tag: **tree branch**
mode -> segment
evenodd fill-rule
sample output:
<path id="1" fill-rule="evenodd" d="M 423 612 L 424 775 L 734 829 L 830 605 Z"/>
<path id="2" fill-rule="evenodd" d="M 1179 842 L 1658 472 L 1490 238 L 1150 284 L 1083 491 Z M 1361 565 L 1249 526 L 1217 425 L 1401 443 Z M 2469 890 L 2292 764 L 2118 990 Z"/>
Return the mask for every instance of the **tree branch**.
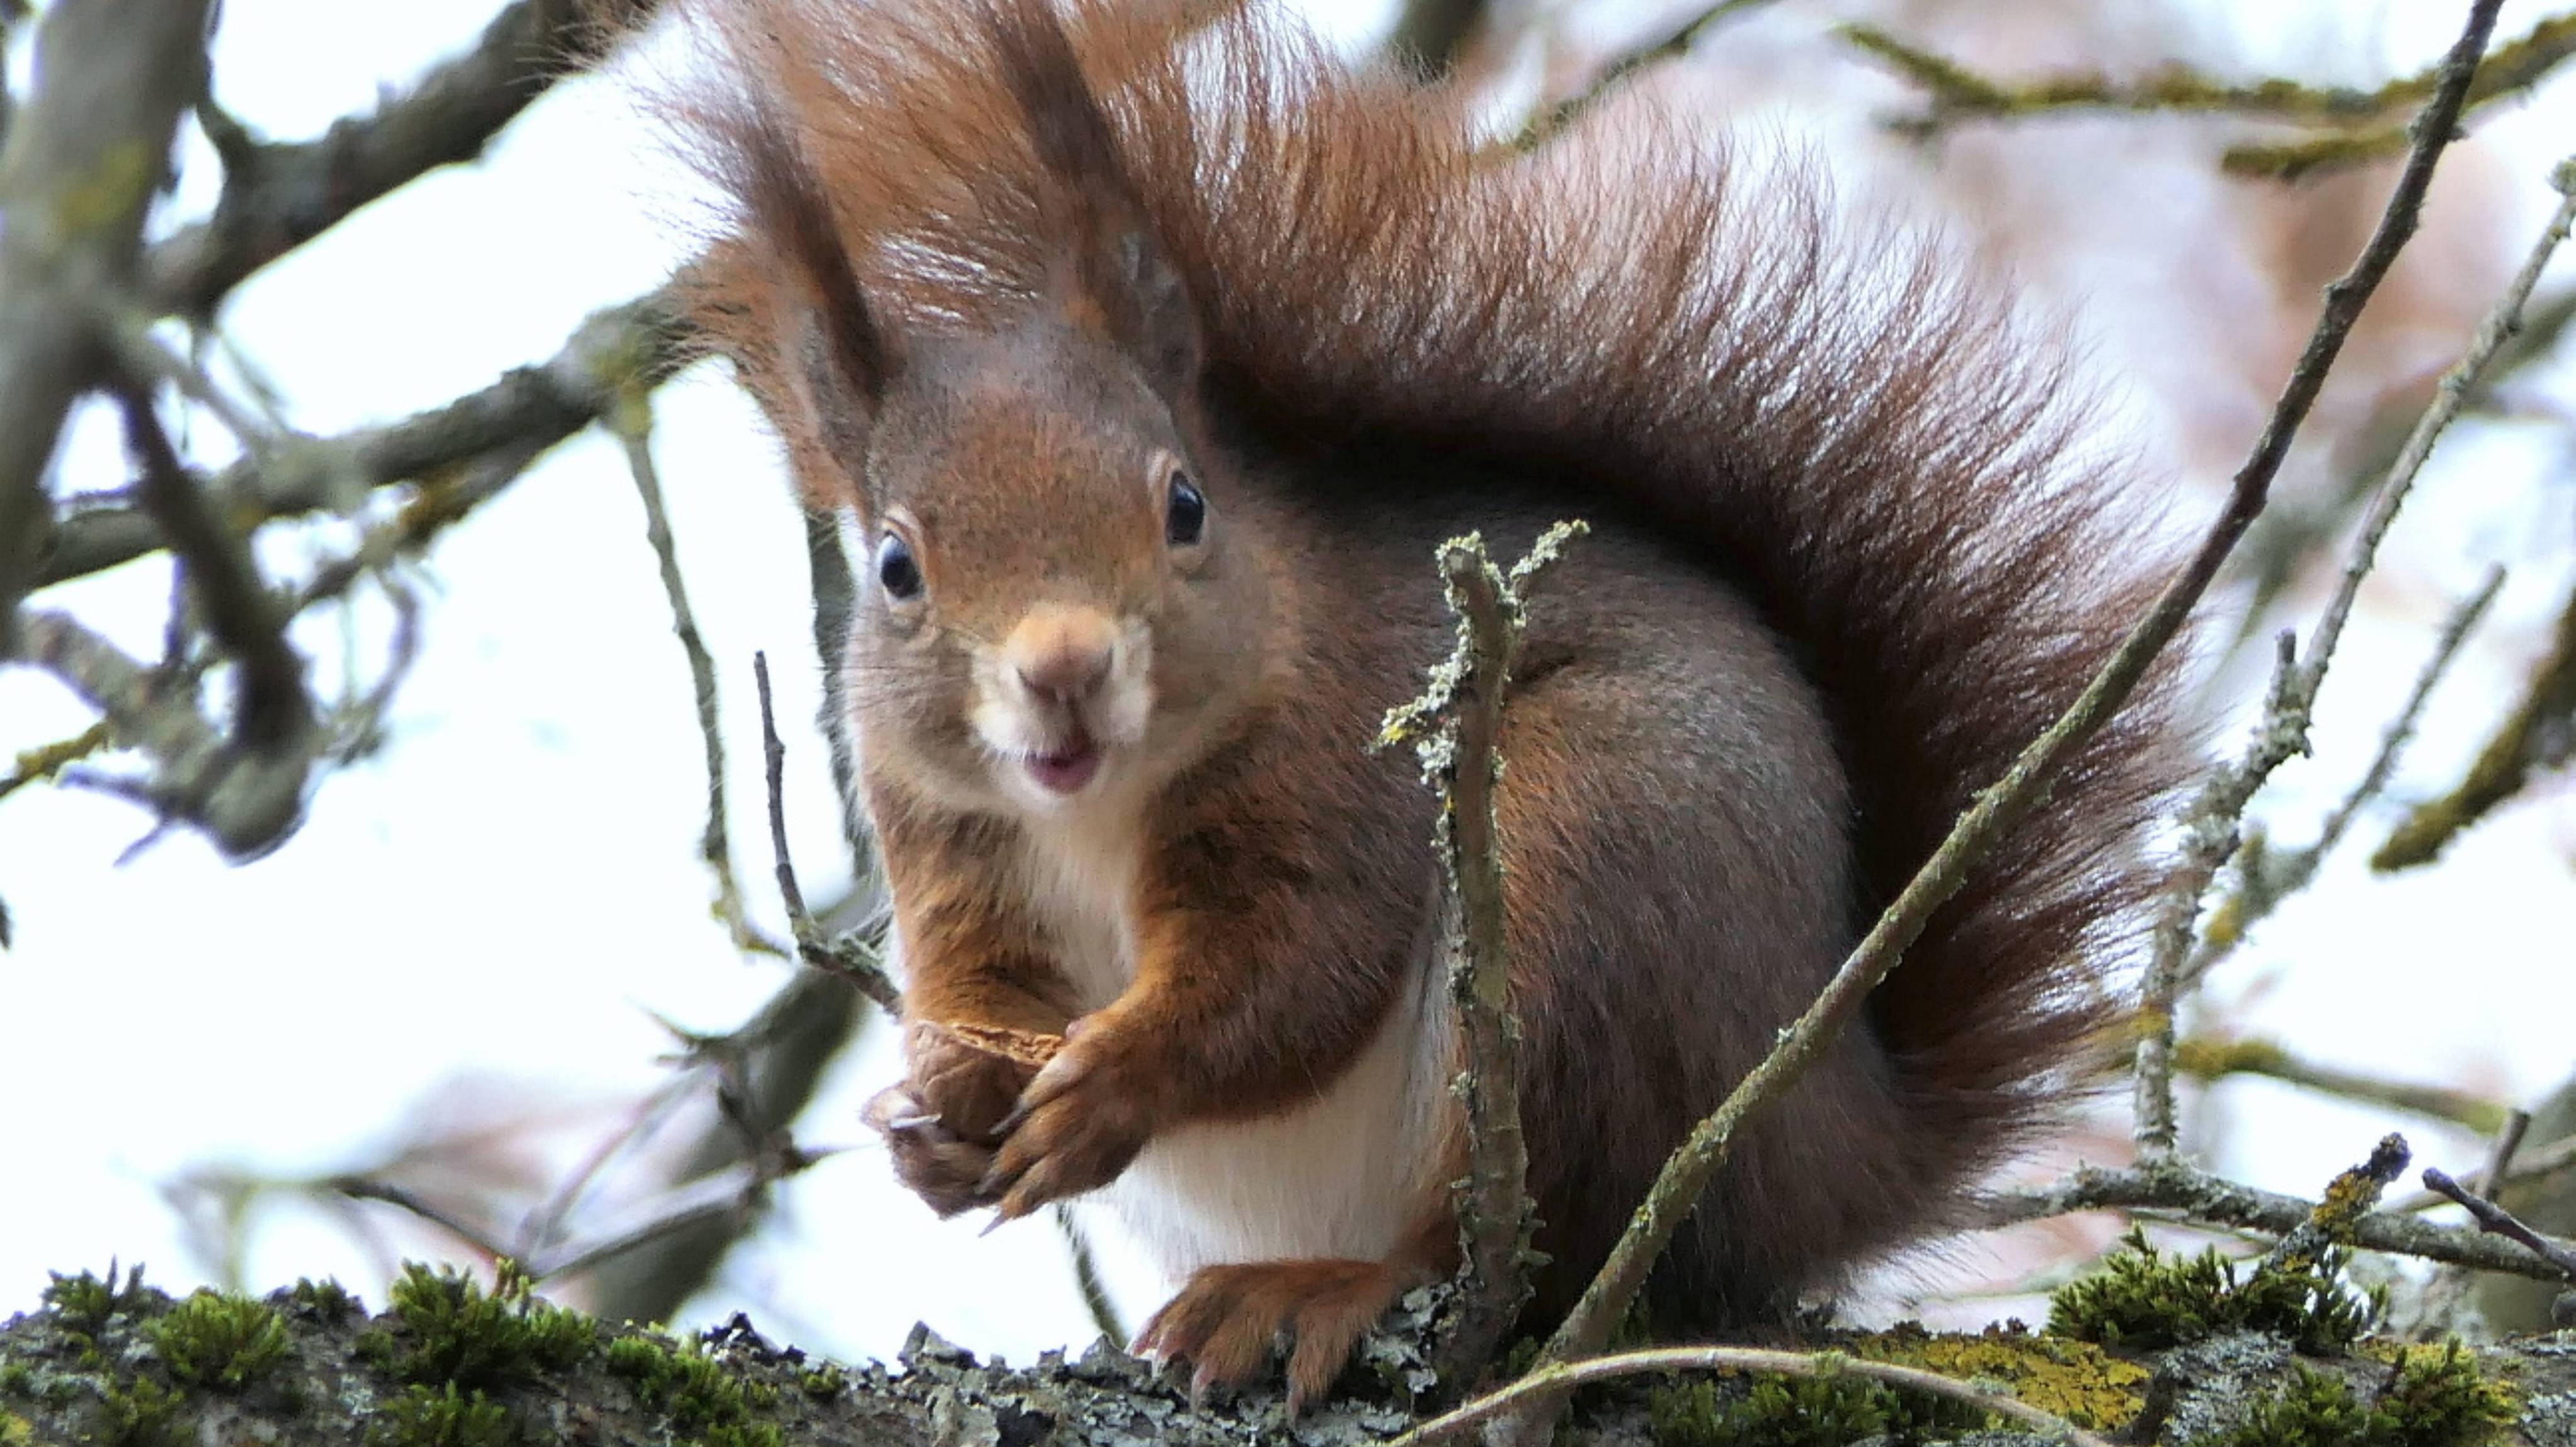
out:
<path id="1" fill-rule="evenodd" d="M 104 362 L 96 309 L 124 286 L 137 257 L 145 212 L 165 178 L 179 114 L 205 90 L 208 0 L 55 0 L 37 28 L 33 92 L 11 121 L 0 159 L 0 658 L 16 651 L 18 602 L 29 592 L 50 520 L 43 479 L 72 402 L 99 380 Z"/>
<path id="2" fill-rule="evenodd" d="M 260 142 L 210 108 L 202 119 L 227 163 L 225 183 L 212 217 L 154 245 L 144 259 L 145 284 L 157 309 L 209 320 L 229 290 L 254 272 L 325 231 L 356 210 L 438 167 L 478 159 L 495 135 L 569 71 L 605 30 L 647 12 L 651 0 L 619 0 L 607 8 L 581 0 L 514 0 L 489 24 L 472 50 L 438 65 L 405 92 L 365 115 L 342 118 L 317 140 L 293 143 Z"/>

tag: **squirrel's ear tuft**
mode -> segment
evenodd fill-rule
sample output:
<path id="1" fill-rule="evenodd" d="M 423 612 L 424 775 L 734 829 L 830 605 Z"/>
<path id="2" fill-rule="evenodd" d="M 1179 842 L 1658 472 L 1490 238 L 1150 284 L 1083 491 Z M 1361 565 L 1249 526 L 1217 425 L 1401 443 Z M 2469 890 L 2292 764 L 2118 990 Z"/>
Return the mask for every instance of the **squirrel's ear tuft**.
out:
<path id="1" fill-rule="evenodd" d="M 1183 279 L 1162 247 L 1121 156 L 1114 127 L 1082 72 L 1064 23 L 1049 0 L 990 0 L 981 13 L 993 54 L 1021 111 L 1030 142 L 1046 180 L 1041 199 L 1043 223 L 1061 251 L 1053 271 L 1056 299 L 1076 323 L 1101 331 L 1134 357 L 1166 396 L 1178 396 L 1196 384 L 1201 355 L 1198 323 Z"/>
<path id="2" fill-rule="evenodd" d="M 821 438 L 844 466 L 856 468 L 866 429 L 897 363 L 892 337 L 866 299 L 824 185 L 783 119 L 767 103 L 749 98 L 732 124 L 727 150 L 750 239 L 778 269 L 775 279 L 780 291 L 775 342 L 779 373 L 803 398 Z"/>

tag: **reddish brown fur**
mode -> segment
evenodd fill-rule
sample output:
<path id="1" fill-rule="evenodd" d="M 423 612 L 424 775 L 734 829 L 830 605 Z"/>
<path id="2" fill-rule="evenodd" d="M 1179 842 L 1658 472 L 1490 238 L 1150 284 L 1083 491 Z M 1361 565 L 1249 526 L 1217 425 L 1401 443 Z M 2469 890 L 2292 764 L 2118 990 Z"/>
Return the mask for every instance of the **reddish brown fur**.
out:
<path id="1" fill-rule="evenodd" d="M 863 608 L 851 684 L 918 1017 L 1073 1033 L 1044 1073 L 922 1049 L 879 1122 L 925 1108 L 943 1123 L 897 1145 L 904 1178 L 945 1210 L 997 1199 L 1009 1213 L 1116 1178 L 1145 1144 L 1185 1125 L 1265 1119 L 1312 1097 L 1358 1056 L 1402 995 L 1429 885 L 1427 804 L 1394 761 L 1357 752 L 1446 638 L 1429 544 L 1472 524 L 1516 547 L 1556 515 L 1597 522 L 1540 601 L 1503 741 L 1517 1007 L 1530 1041 L 1525 1098 L 1549 1270 L 1538 1309 L 1562 1309 L 1673 1144 L 1753 1064 L 1966 805 L 2079 689 L 2159 580 L 2124 523 L 2121 482 L 2069 456 L 2073 427 L 2050 356 L 1929 246 L 1839 236 L 1810 185 L 1743 181 L 1652 124 L 1599 121 L 1526 159 L 1480 150 L 1460 95 L 1337 67 L 1313 43 L 1253 17 L 1072 5 L 1079 78 L 1039 0 L 839 7 L 816 0 L 705 0 L 735 91 L 683 94 L 677 118 L 739 210 L 708 256 L 697 314 L 778 424 L 808 499 L 920 537 L 933 621 Z M 2077 756 L 2053 798 L 1933 920 L 1855 1033 L 1741 1147 L 1657 1278 L 1656 1305 L 1674 1322 L 1743 1322 L 1931 1228 L 2043 1113 L 2071 1052 L 2103 1019 L 2101 968 L 2141 891 L 2137 835 L 2171 768 L 2161 682 Z M 1018 827 L 940 782 L 967 766 L 955 652 L 1061 601 L 1156 620 L 1157 696 L 1199 709 L 1160 740 L 1132 906 L 1134 984 L 1088 1014 L 1008 864 Z M 1210 1270 L 1175 1303 L 1164 1343 L 1232 1375 L 1252 1343 L 1312 1305 L 1330 1342 L 1408 1255 Z M 1130 471 L 1151 447 L 1190 458 L 1223 522 L 1202 576 L 1172 573 Z M 1406 1208 L 1443 1230 L 1436 1190 Z"/>

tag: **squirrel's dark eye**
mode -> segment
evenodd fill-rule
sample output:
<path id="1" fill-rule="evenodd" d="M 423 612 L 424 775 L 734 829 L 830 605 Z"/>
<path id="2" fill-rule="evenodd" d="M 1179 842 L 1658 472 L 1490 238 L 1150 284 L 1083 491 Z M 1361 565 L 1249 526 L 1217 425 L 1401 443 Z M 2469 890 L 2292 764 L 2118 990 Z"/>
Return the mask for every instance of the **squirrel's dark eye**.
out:
<path id="1" fill-rule="evenodd" d="M 1204 498 L 1185 472 L 1174 472 L 1169 486 L 1166 523 L 1166 540 L 1172 547 L 1197 545 L 1202 539 L 1205 529 L 1207 506 Z"/>
<path id="2" fill-rule="evenodd" d="M 917 597 L 923 589 L 923 579 L 917 563 L 909 547 L 899 535 L 889 531 L 882 540 L 876 553 L 876 568 L 879 581 L 889 596 L 899 601 L 907 601 Z"/>

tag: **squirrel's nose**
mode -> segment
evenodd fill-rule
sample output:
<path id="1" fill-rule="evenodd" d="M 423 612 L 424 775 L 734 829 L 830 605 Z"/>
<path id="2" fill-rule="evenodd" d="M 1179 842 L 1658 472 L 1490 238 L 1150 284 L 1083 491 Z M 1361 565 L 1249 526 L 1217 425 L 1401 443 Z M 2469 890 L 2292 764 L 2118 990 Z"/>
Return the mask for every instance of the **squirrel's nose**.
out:
<path id="1" fill-rule="evenodd" d="M 1021 683 L 1036 694 L 1077 701 L 1097 691 L 1110 675 L 1116 635 L 1109 619 L 1095 610 L 1047 607 L 1033 611 L 1015 627 L 1005 646 L 1006 657 Z"/>

